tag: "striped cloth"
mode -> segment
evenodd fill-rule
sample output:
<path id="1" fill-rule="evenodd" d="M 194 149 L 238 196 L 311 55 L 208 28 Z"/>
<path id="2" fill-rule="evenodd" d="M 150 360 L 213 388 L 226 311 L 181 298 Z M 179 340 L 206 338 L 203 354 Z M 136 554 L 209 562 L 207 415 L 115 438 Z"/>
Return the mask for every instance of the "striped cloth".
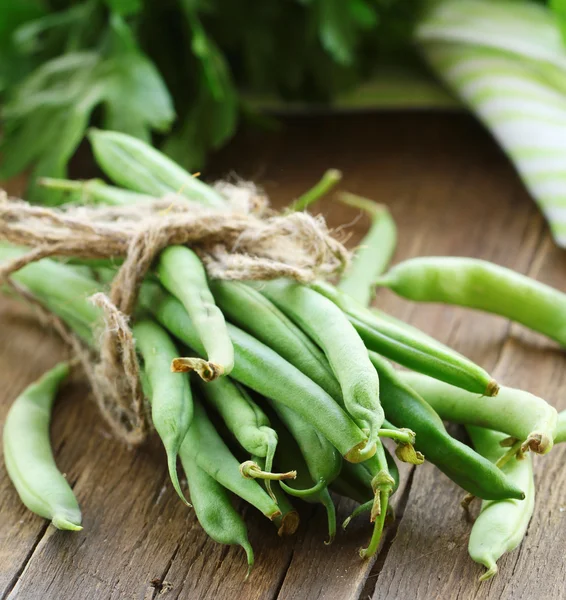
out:
<path id="1" fill-rule="evenodd" d="M 524 183 L 546 217 L 557 244 L 566 248 L 566 51 L 553 15 L 545 6 L 526 1 L 442 0 L 420 24 L 415 33 L 418 45 L 434 71 L 470 108 L 488 128 L 513 162 Z"/>

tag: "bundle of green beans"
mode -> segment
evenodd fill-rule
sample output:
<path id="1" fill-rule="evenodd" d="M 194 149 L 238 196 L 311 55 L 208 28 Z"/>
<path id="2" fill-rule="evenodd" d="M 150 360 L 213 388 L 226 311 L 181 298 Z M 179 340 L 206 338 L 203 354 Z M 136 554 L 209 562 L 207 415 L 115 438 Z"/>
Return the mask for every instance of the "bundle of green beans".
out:
<path id="1" fill-rule="evenodd" d="M 251 569 L 253 556 L 244 521 L 229 501 L 232 492 L 273 521 L 280 535 L 294 534 L 299 524 L 294 498 L 321 504 L 328 515 L 328 542 L 337 534 L 333 494 L 345 495 L 360 505 L 347 520 L 367 512 L 374 527 L 368 546 L 360 551 L 362 558 L 374 555 L 379 548 L 391 496 L 399 485 L 399 470 L 382 439 L 393 440 L 397 459 L 417 465 L 428 459 L 467 493 L 466 505 L 475 497 L 483 499 L 480 515 L 471 529 L 470 557 L 488 567 L 483 579 L 496 573 L 498 558 L 521 542 L 534 508 L 534 489 L 531 453 L 545 454 L 566 438 L 566 418 L 542 399 L 523 391 L 501 386 L 480 366 L 420 331 L 380 311 L 367 308 L 375 285 L 386 285 L 407 298 L 459 304 L 504 315 L 565 343 L 560 313 L 566 308 L 566 295 L 528 278 L 484 262 L 467 259 L 416 259 L 402 263 L 383 276 L 395 247 L 396 227 L 386 208 L 349 194 L 343 201 L 370 213 L 372 226 L 338 285 L 320 281 L 307 285 L 287 280 L 259 282 L 209 280 L 200 259 L 189 247 L 171 246 L 162 251 L 142 285 L 132 327 L 138 355 L 143 389 L 150 405 L 153 424 L 164 445 L 172 486 L 188 505 L 178 473 L 178 457 L 188 484 L 188 498 L 202 527 L 217 542 L 243 546 Z M 61 363 L 21 394 L 10 410 L 4 426 L 4 455 L 8 473 L 25 505 L 60 529 L 81 529 L 81 513 L 70 485 L 57 469 L 50 449 L 49 424 L 54 397 L 69 368 Z M 66 193 L 68 203 L 136 204 L 172 191 L 221 211 L 226 199 L 145 143 L 120 133 L 93 131 L 90 135 L 96 159 L 107 176 L 121 187 L 98 181 L 46 180 L 45 189 Z M 96 346 L 94 332 L 103 315 L 87 298 L 108 287 L 118 267 L 111 261 L 83 264 L 43 258 L 15 272 L 14 281 L 59 318 L 87 345 Z M 304 209 L 338 180 L 335 170 L 292 205 Z M 446 431 L 443 420 L 465 425 L 473 446 L 458 441 Z M 8 261 L 27 251 L 5 243 L 0 246 L 0 260 Z M 391 361 L 409 370 L 397 370 Z"/>

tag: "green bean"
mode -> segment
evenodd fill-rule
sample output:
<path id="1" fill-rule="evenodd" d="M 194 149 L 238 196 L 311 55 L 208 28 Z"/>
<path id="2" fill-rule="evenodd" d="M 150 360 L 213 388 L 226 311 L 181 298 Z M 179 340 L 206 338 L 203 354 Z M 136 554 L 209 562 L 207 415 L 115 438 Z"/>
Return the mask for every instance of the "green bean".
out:
<path id="1" fill-rule="evenodd" d="M 566 441 L 566 411 L 561 411 L 563 412 L 558 413 L 557 427 L 556 427 L 554 439 L 554 443 L 561 443 Z"/>
<path id="2" fill-rule="evenodd" d="M 494 399 L 476 395 L 420 374 L 408 372 L 399 372 L 399 377 L 422 397 L 438 414 L 442 419 L 466 425 L 475 425 L 503 432 L 523 442 L 523 451 L 529 450 L 541 454 L 549 452 L 553 445 L 558 416 L 556 410 L 541 398 L 522 390 L 501 386 L 499 393 Z"/>
<path id="3" fill-rule="evenodd" d="M 290 211 L 304 211 L 312 204 L 328 193 L 332 189 L 341 181 L 342 177 L 341 171 L 334 169 L 328 169 L 317 184 L 304 193 L 291 204 L 288 209 Z"/>
<path id="4" fill-rule="evenodd" d="M 342 193 L 339 198 L 343 203 L 365 211 L 370 217 L 372 222 L 369 230 L 356 250 L 352 263 L 341 279 L 338 288 L 364 306 L 369 305 L 372 299 L 373 283 L 376 278 L 383 273 L 388 266 L 394 253 L 397 240 L 397 232 L 395 223 L 387 207 L 356 195 L 347 193 Z"/>
<path id="5" fill-rule="evenodd" d="M 61 362 L 27 388 L 14 402 L 6 418 L 3 434 L 3 444 L 4 458 L 8 475 L 15 487 L 21 500 L 28 509 L 43 518 L 50 519 L 56 528 L 75 531 L 81 530 L 81 512 L 73 492 L 64 475 L 57 469 L 52 452 L 49 436 L 49 429 L 53 404 L 59 386 L 69 373 L 69 365 Z"/>
<path id="6" fill-rule="evenodd" d="M 308 501 L 312 498 L 317 502 L 322 502 L 327 510 L 329 533 L 329 544 L 334 539 L 336 531 L 336 519 L 335 508 L 328 491 L 328 486 L 339 475 L 342 464 L 341 456 L 325 437 L 311 425 L 307 423 L 291 409 L 271 401 L 271 406 L 296 441 L 314 485 L 305 488 L 303 481 L 297 486 L 280 482 L 280 486 L 287 494 L 301 498 Z"/>
<path id="7" fill-rule="evenodd" d="M 468 546 L 469 554 L 474 561 L 484 565 L 488 570 L 480 577 L 480 581 L 488 580 L 498 572 L 496 561 L 506 552 L 510 552 L 518 546 L 524 537 L 534 510 L 535 494 L 533 466 L 531 456 L 527 453 L 521 461 L 514 457 L 501 468 L 508 478 L 525 491 L 525 499 L 521 501 L 514 499 L 482 502 L 481 511 L 472 528 Z M 500 446 L 506 435 L 504 434 L 474 426 L 468 426 L 467 430 L 477 451 L 494 463 L 505 454 L 505 449 Z"/>
<path id="8" fill-rule="evenodd" d="M 278 413 L 285 415 L 295 431 L 290 431 L 279 419 L 279 414 L 274 414 L 270 417 L 278 432 L 280 441 L 279 448 L 275 458 L 278 468 L 285 470 L 296 469 L 297 475 L 291 486 L 281 481 L 279 485 L 284 492 L 299 498 L 309 503 L 322 504 L 326 511 L 329 536 L 327 544 L 332 543 L 336 532 L 336 514 L 334 504 L 329 492 L 326 477 L 334 480 L 340 469 L 340 465 L 336 458 L 329 453 L 322 437 L 317 437 L 309 427 L 302 428 L 300 419 L 295 418 L 289 409 L 281 411 L 281 407 L 278 407 Z M 329 465 L 325 464 L 319 460 L 325 460 L 329 457 Z"/>
<path id="9" fill-rule="evenodd" d="M 240 545 L 246 553 L 248 565 L 247 580 L 254 563 L 254 553 L 248 539 L 247 529 L 242 518 L 233 507 L 226 489 L 205 471 L 198 466 L 193 454 L 186 452 L 182 452 L 180 457 L 188 482 L 191 500 L 198 520 L 206 533 L 217 542 L 226 545 Z"/>
<path id="10" fill-rule="evenodd" d="M 223 314 L 217 306 L 209 289 L 205 270 L 198 256 L 189 248 L 182 246 L 170 246 L 160 253 L 156 268 L 157 274 L 163 286 L 183 304 L 200 339 L 208 357 L 208 362 L 198 358 L 194 359 L 193 369 L 206 381 L 210 381 L 220 376 L 229 374 L 233 368 L 234 358 L 234 350 L 226 326 Z"/>
<path id="11" fill-rule="evenodd" d="M 153 196 L 142 194 L 110 185 L 99 179 L 82 180 L 82 181 L 48 178 L 43 178 L 38 182 L 42 187 L 60 191 L 67 195 L 64 198 L 65 204 L 73 203 L 88 204 L 97 204 L 113 206 L 120 206 L 146 202 L 151 202 L 155 200 Z"/>
<path id="12" fill-rule="evenodd" d="M 366 450 L 367 440 L 363 433 L 333 399 L 311 380 L 265 345 L 233 325 L 227 324 L 235 351 L 235 362 L 232 377 L 256 392 L 294 410 L 313 426 L 319 428 L 321 432 L 338 450 L 346 459 L 355 462 L 361 462 L 376 452 L 374 446 Z M 146 283 L 142 287 L 140 298 L 141 305 L 151 311 L 162 325 L 183 342 L 200 354 L 204 351 L 187 314 L 183 307 L 176 299 L 160 290 L 158 286 Z M 183 369 L 182 361 L 176 361 L 175 368 Z"/>
<path id="13" fill-rule="evenodd" d="M 376 371 L 369 360 L 363 342 L 342 312 L 335 304 L 313 290 L 294 282 L 282 280 L 261 283 L 261 291 L 309 335 L 323 350 L 341 387 L 346 409 L 360 427 L 369 428 L 368 445 L 374 444 L 378 437 L 378 432 L 383 420 L 383 412 L 379 400 L 379 379 Z"/>
<path id="14" fill-rule="evenodd" d="M 281 513 L 275 502 L 259 484 L 256 480 L 243 478 L 240 473 L 240 464 L 228 448 L 210 421 L 205 411 L 195 398 L 193 421 L 181 446 L 180 453 L 182 462 L 189 458 L 195 461 L 197 465 L 222 485 L 251 504 L 271 520 L 277 518 Z"/>
<path id="15" fill-rule="evenodd" d="M 485 499 L 524 498 L 523 491 L 506 478 L 500 470 L 466 445 L 451 437 L 447 432 L 438 414 L 410 387 L 404 382 L 390 364 L 375 353 L 369 352 L 370 358 L 378 370 L 382 384 L 382 401 L 387 418 L 395 425 L 410 427 L 416 434 L 415 448 L 424 454 L 425 459 L 433 463 L 452 480 L 471 494 Z"/>
<path id="16" fill-rule="evenodd" d="M 243 448 L 252 456 L 264 459 L 264 463 L 259 469 L 252 460 L 252 467 L 244 470 L 245 476 L 269 480 L 292 478 L 292 473 L 272 473 L 273 459 L 277 445 L 277 433 L 271 427 L 268 417 L 241 386 L 226 378 L 199 385 L 201 397 L 219 413 L 228 429 Z M 270 482 L 266 481 L 268 493 L 273 497 Z"/>
<path id="17" fill-rule="evenodd" d="M 177 454 L 193 419 L 193 402 L 188 377 L 180 377 L 170 372 L 170 363 L 178 354 L 177 349 L 164 329 L 150 320 L 143 320 L 133 325 L 133 332 L 136 342 L 136 347 L 143 360 L 143 368 L 151 392 L 150 397 L 152 422 L 163 443 L 166 452 L 169 474 L 174 488 L 183 501 L 187 503 L 180 486 L 177 471 Z"/>
<path id="18" fill-rule="evenodd" d="M 16 282 L 24 286 L 34 295 L 42 299 L 48 299 L 50 307 L 54 310 L 59 307 L 64 311 L 80 312 L 80 321 L 93 326 L 100 317 L 100 310 L 85 299 L 100 290 L 100 285 L 93 279 L 76 273 L 73 268 L 50 259 L 44 259 L 37 262 L 31 263 L 11 275 Z M 26 253 L 26 249 L 0 243 L 0 260 L 12 260 Z M 69 308 L 74 304 L 74 309 Z"/>
<path id="19" fill-rule="evenodd" d="M 157 197 L 170 193 L 174 193 L 212 207 L 222 208 L 226 204 L 224 198 L 215 190 L 187 172 L 166 156 L 143 141 L 123 133 L 91 129 L 88 134 L 96 162 L 111 180 L 127 189 Z"/>
<path id="20" fill-rule="evenodd" d="M 240 327 L 271 348 L 305 374 L 334 398 L 342 396 L 340 387 L 324 354 L 312 340 L 269 300 L 254 288 L 237 281 L 217 281 L 210 281 L 210 288 L 221 310 L 232 323 Z"/>
<path id="21" fill-rule="evenodd" d="M 517 322 L 554 340 L 562 345 L 566 345 L 566 326 L 564 318 L 566 311 L 566 295 L 558 290 L 509 269 L 479 259 L 451 257 L 423 257 L 405 261 L 397 265 L 377 281 L 377 285 L 386 286 L 399 295 L 412 300 L 453 304 L 497 314 Z"/>
<path id="22" fill-rule="evenodd" d="M 396 326 L 389 320 L 382 319 L 331 286 L 322 282 L 317 282 L 311 286 L 337 304 L 347 315 L 368 348 L 408 368 L 431 376 L 466 390 L 494 397 L 498 391 L 498 384 L 485 370 L 459 354 L 437 343 L 429 343 L 422 335 L 416 336 L 408 333 L 407 329 Z"/>

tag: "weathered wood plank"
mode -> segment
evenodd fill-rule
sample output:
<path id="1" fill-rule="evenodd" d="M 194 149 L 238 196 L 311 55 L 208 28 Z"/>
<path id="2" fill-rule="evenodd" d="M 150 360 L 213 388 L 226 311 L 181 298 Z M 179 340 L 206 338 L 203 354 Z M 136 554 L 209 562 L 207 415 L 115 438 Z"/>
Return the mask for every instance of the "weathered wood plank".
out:
<path id="1" fill-rule="evenodd" d="M 428 464 L 417 468 L 397 530 L 391 528 L 384 552 L 373 565 L 357 560 L 356 550 L 367 540 L 370 530 L 360 518 L 329 547 L 324 546 L 324 519 L 321 510 L 304 509 L 301 530 L 293 539 L 279 540 L 272 526 L 250 508 L 244 511 L 258 562 L 248 582 L 244 583 L 245 561 L 242 550 L 224 548 L 207 539 L 190 512 L 180 504 L 167 480 L 162 452 L 157 443 L 135 452 L 112 440 L 83 387 L 73 386 L 60 397 L 55 413 L 53 431 L 58 462 L 74 484 L 85 516 L 85 530 L 78 534 L 57 533 L 22 508 L 0 463 L 0 599 L 155 598 L 329 598 L 352 599 L 373 594 L 375 598 L 472 596 L 476 593 L 528 598 L 529 573 L 545 574 L 542 590 L 549 597 L 559 597 L 556 586 L 565 576 L 559 556 L 564 544 L 560 530 L 560 502 L 565 484 L 560 473 L 561 449 L 544 459 L 545 473 L 541 485 L 537 513 L 524 549 L 502 562 L 502 575 L 489 587 L 479 588 L 474 581 L 480 571 L 466 556 L 467 524 L 462 520 L 458 504 L 461 492 Z M 277 206 L 286 203 L 306 189 L 331 165 L 345 172 L 343 188 L 389 203 L 401 230 L 397 260 L 419 254 L 464 254 L 488 258 L 526 272 L 530 269 L 542 279 L 564 288 L 563 255 L 546 243 L 532 263 L 543 223 L 506 161 L 489 139 L 469 118 L 384 115 L 307 121 L 292 118 L 282 136 L 246 135 L 217 159 L 216 174 L 232 170 L 263 182 Z M 381 292 L 378 304 L 396 315 L 409 320 L 490 368 L 498 364 L 495 374 L 504 380 L 558 400 L 564 359 L 557 351 L 541 349 L 538 337 L 530 347 L 523 332 L 510 331 L 505 320 L 437 306 L 416 306 Z M 51 335 L 8 311 L 0 304 L 0 367 L 5 374 L 0 392 L 0 421 L 17 392 L 57 360 L 61 347 Z M 349 209 L 327 202 L 318 204 L 334 227 L 357 220 L 350 243 L 355 244 L 363 233 L 365 220 Z M 340 518 L 351 508 L 346 501 L 339 501 Z"/>

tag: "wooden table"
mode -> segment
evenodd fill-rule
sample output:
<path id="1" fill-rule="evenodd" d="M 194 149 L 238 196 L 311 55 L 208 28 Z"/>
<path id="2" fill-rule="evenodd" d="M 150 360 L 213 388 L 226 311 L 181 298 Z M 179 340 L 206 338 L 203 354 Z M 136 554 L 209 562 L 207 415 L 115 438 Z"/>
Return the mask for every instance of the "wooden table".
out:
<path id="1" fill-rule="evenodd" d="M 500 561 L 501 574 L 489 583 L 476 582 L 482 570 L 466 556 L 468 528 L 459 505 L 462 492 L 429 464 L 404 471 L 404 484 L 395 497 L 397 520 L 387 531 L 381 553 L 374 561 L 362 562 L 355 552 L 371 534 L 363 519 L 357 521 L 329 547 L 324 545 L 324 516 L 319 508 L 302 507 L 302 525 L 294 538 L 279 540 L 273 527 L 247 507 L 244 511 L 257 559 L 250 580 L 244 584 L 245 564 L 241 549 L 220 547 L 203 534 L 192 513 L 179 502 L 168 481 L 163 454 L 157 442 L 136 452 L 113 440 L 82 385 L 76 384 L 59 399 L 54 415 L 53 442 L 58 462 L 75 489 L 84 514 L 84 531 L 76 534 L 59 533 L 23 508 L 0 465 L 0 598 L 5 599 L 217 599 L 398 599 L 565 598 L 566 496 L 565 448 L 559 447 L 537 464 L 537 506 L 528 536 L 520 548 Z M 509 164 L 486 133 L 469 116 L 413 114 L 289 120 L 280 134 L 245 134 L 214 160 L 209 175 L 225 175 L 229 169 L 263 183 L 277 206 L 292 200 L 331 166 L 344 170 L 343 188 L 389 204 L 399 226 L 400 239 L 396 259 L 426 254 L 463 255 L 490 259 L 566 290 L 566 256 L 553 245 L 542 219 Z M 381 292 L 379 304 L 479 362 L 503 383 L 523 387 L 566 409 L 566 359 L 555 345 L 499 318 L 441 306 L 414 305 Z M 60 357 L 62 344 L 14 305 L 2 300 L 0 351 L 0 421 L 5 415 L 12 398 Z M 355 212 L 327 201 L 318 207 L 334 227 L 349 225 L 340 232 L 351 234 L 350 244 L 358 242 L 368 223 Z M 347 515 L 352 503 L 338 501 L 339 519 Z"/>

